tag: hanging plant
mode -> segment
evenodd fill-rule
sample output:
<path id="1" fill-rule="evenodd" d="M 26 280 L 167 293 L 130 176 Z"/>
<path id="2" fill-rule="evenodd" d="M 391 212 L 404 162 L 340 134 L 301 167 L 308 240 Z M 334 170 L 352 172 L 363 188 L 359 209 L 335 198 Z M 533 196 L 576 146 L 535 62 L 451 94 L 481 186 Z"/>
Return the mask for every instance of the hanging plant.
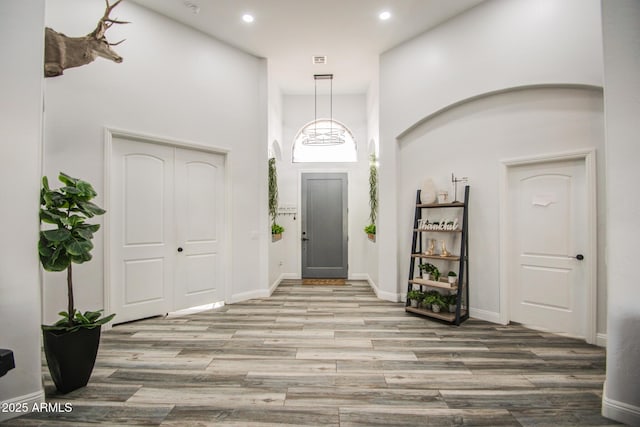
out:
<path id="1" fill-rule="evenodd" d="M 268 195 L 269 203 L 268 207 L 272 225 L 272 234 L 281 234 L 284 230 L 284 228 L 276 223 L 276 219 L 278 214 L 278 189 L 277 178 L 276 161 L 275 157 L 271 157 L 268 162 Z"/>
<path id="2" fill-rule="evenodd" d="M 370 157 L 369 180 L 369 198 L 370 212 L 369 216 L 370 224 L 365 228 L 365 232 L 370 235 L 376 235 L 376 225 L 375 225 L 377 217 L 378 203 L 377 174 L 376 158 L 373 153 Z"/>

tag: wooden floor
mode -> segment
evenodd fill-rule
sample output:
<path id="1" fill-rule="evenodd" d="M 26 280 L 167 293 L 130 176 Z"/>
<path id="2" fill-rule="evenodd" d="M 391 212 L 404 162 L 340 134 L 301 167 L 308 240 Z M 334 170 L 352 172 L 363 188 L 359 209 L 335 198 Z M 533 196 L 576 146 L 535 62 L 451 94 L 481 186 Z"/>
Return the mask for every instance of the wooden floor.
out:
<path id="1" fill-rule="evenodd" d="M 20 426 L 93 425 L 204 426 L 420 426 L 433 425 L 532 426 L 611 425 L 616 424 L 600 416 L 601 398 L 605 367 L 605 350 L 575 340 L 529 330 L 517 325 L 505 327 L 471 319 L 458 327 L 437 323 L 404 312 L 404 305 L 378 300 L 365 282 L 349 282 L 343 286 L 303 286 L 298 282 L 283 282 L 271 298 L 250 301 L 183 317 L 150 319 L 118 326 L 103 334 L 96 368 L 88 386 L 64 396 L 56 394 L 46 374 L 47 402 L 70 403 L 73 411 L 33 414 L 2 424 Z"/>

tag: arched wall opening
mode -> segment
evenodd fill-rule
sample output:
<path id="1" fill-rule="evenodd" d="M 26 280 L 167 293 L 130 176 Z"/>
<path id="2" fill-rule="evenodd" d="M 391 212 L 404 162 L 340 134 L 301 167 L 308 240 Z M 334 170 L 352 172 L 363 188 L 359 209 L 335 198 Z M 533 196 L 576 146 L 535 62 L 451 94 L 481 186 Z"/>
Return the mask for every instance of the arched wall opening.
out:
<path id="1" fill-rule="evenodd" d="M 603 101 L 601 88 L 586 86 L 533 86 L 514 88 L 486 94 L 458 102 L 424 118 L 401 133 L 397 139 L 398 255 L 398 274 L 402 280 L 407 278 L 413 206 L 416 190 L 426 178 L 432 178 L 437 188 L 452 193 L 451 174 L 468 177 L 472 189 L 469 215 L 471 316 L 499 323 L 500 319 L 500 282 L 498 248 L 500 233 L 499 211 L 500 161 L 504 159 L 552 154 L 583 149 L 596 149 L 597 193 L 604 194 L 604 146 Z M 604 248 L 601 244 L 598 251 L 598 295 L 597 334 L 603 338 L 606 330 L 606 304 Z M 597 208 L 598 221 L 601 225 L 605 219 L 604 200 L 599 200 Z M 598 227 L 598 242 L 605 242 L 605 227 Z"/>

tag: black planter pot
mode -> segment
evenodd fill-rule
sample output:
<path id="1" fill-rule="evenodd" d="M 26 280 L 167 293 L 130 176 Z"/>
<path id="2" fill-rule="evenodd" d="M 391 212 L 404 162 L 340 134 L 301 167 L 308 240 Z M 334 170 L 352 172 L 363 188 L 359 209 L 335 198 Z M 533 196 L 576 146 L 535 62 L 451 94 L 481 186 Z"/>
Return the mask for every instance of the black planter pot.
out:
<path id="1" fill-rule="evenodd" d="M 92 329 L 82 328 L 75 332 L 43 331 L 44 349 L 47 362 L 52 379 L 58 391 L 62 393 L 68 393 L 79 388 L 86 386 L 91 375 L 96 359 L 100 338 L 101 328 L 99 326 Z"/>

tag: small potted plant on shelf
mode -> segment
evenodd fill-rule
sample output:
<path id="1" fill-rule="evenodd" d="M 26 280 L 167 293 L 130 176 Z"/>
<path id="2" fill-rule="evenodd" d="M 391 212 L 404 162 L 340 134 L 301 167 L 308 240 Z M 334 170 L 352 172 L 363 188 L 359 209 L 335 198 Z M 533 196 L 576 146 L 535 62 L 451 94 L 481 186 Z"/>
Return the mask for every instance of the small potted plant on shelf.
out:
<path id="1" fill-rule="evenodd" d="M 452 294 L 448 296 L 447 295 L 447 299 L 448 309 L 450 313 L 454 313 L 456 312 L 457 300 L 457 296 L 456 294 Z"/>
<path id="2" fill-rule="evenodd" d="M 432 309 L 432 304 L 436 302 L 439 294 L 438 292 L 434 290 L 430 290 L 425 293 L 424 296 L 422 303 L 423 308 L 430 310 Z"/>
<path id="3" fill-rule="evenodd" d="M 280 240 L 282 237 L 282 233 L 286 230 L 281 226 L 275 223 L 273 223 L 271 227 L 272 239 L 273 242 Z"/>
<path id="4" fill-rule="evenodd" d="M 376 230 L 376 225 L 374 224 L 370 224 L 364 228 L 364 230 L 368 237 L 368 239 L 375 242 Z"/>
<path id="5" fill-rule="evenodd" d="M 104 214 L 104 210 L 90 201 L 98 194 L 89 183 L 60 172 L 59 179 L 64 185 L 58 189 L 50 189 L 47 177 L 43 177 L 40 198 L 40 222 L 46 225 L 41 229 L 38 247 L 39 257 L 44 270 L 51 272 L 67 271 L 67 310 L 58 313 L 63 317 L 53 325 L 42 325 L 44 352 L 53 382 L 60 393 L 66 393 L 85 386 L 88 382 L 94 366 L 100 340 L 101 326 L 113 319 L 115 313 L 102 318 L 102 310 L 81 312 L 75 308 L 72 275 L 72 264 L 81 264 L 91 260 L 92 240 L 101 225 L 86 223 L 88 219 Z"/>
<path id="6" fill-rule="evenodd" d="M 433 265 L 431 270 L 431 274 L 432 280 L 436 281 L 436 282 L 440 280 L 441 274 L 441 273 L 438 268 L 434 265 Z"/>
<path id="7" fill-rule="evenodd" d="M 432 304 L 431 309 L 434 313 L 438 313 L 442 310 L 440 309 L 445 306 L 445 304 L 443 295 L 437 293 L 433 295 L 433 299 L 431 303 Z"/>
<path id="8" fill-rule="evenodd" d="M 437 267 L 434 265 L 430 263 L 419 264 L 419 268 L 421 272 L 423 280 L 424 279 L 429 280 L 433 277 L 434 271 L 437 271 Z"/>
<path id="9" fill-rule="evenodd" d="M 457 274 L 453 271 L 449 271 L 447 276 L 449 284 L 454 285 L 457 283 Z"/>
<path id="10" fill-rule="evenodd" d="M 407 297 L 410 301 L 410 305 L 415 308 L 419 306 L 418 305 L 419 301 L 423 299 L 423 293 L 417 290 L 412 290 L 408 292 Z"/>

